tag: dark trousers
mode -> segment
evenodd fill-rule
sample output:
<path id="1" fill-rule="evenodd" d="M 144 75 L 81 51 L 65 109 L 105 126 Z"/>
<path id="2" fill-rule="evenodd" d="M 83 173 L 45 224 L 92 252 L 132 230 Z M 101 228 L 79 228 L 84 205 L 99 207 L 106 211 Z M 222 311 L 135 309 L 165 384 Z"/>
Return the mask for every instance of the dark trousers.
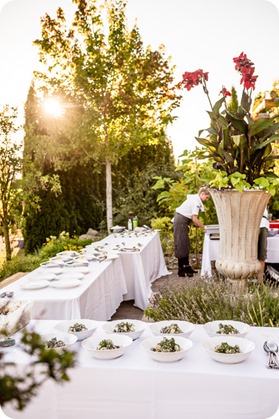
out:
<path id="1" fill-rule="evenodd" d="M 188 263 L 187 263 L 189 266 L 190 241 L 189 240 L 189 225 L 190 225 L 192 221 L 186 217 L 180 214 L 176 213 L 174 218 L 173 227 L 174 235 L 175 257 L 179 259 L 184 258 L 188 258 Z"/>

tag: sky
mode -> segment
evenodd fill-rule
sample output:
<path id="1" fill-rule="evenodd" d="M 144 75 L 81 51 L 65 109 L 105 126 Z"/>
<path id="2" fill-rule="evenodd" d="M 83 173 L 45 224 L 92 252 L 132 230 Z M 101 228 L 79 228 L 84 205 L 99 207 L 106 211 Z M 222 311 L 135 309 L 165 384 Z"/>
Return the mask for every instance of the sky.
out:
<path id="1" fill-rule="evenodd" d="M 276 55 L 279 36 L 279 0 L 127 0 L 127 11 L 128 25 L 131 29 L 136 21 L 145 45 L 149 45 L 156 50 L 161 44 L 165 45 L 166 57 L 171 57 L 171 64 L 176 66 L 175 81 L 181 81 L 183 72 L 201 69 L 210 73 L 208 85 L 211 100 L 215 102 L 223 85 L 229 90 L 234 86 L 241 95 L 240 77 L 234 68 L 233 58 L 244 52 L 255 65 L 255 73 L 258 77 L 255 93 L 271 90 L 273 82 L 279 79 L 279 67 Z M 0 105 L 7 104 L 18 107 L 19 113 L 23 116 L 23 110 L 33 73 L 37 66 L 37 50 L 31 43 L 40 36 L 40 17 L 47 11 L 53 18 L 59 5 L 68 13 L 72 8 L 72 0 L 0 0 Z M 200 85 L 189 92 L 184 89 L 181 106 L 173 113 L 178 117 L 168 130 L 168 135 L 172 142 L 175 156 L 178 157 L 185 150 L 193 150 L 198 144 L 195 139 L 199 130 L 210 126 L 208 117 L 209 103 Z"/>

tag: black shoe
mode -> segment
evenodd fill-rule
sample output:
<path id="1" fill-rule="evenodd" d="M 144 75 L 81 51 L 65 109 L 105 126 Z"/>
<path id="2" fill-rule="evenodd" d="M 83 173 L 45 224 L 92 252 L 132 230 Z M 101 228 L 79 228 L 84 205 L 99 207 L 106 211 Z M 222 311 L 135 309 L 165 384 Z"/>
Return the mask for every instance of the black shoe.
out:
<path id="1" fill-rule="evenodd" d="M 184 267 L 184 271 L 188 276 L 188 274 L 192 274 L 193 277 L 193 274 L 198 273 L 198 271 L 193 270 L 191 266 L 189 265 Z"/>
<path id="2" fill-rule="evenodd" d="M 178 272 L 178 276 L 181 277 L 185 277 L 185 273 L 184 270 L 179 269 Z"/>

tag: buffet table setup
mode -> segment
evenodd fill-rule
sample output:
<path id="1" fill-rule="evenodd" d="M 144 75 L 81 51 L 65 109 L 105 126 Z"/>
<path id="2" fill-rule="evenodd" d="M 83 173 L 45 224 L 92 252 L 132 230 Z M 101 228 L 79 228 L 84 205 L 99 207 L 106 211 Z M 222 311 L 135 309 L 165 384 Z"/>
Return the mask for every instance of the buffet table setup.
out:
<path id="1" fill-rule="evenodd" d="M 147 307 L 152 290 L 151 285 L 154 280 L 169 273 L 166 267 L 158 232 L 148 229 L 139 229 L 131 232 L 126 230 L 121 233 L 114 233 L 97 242 L 90 244 L 79 252 L 63 251 L 43 264 L 38 268 L 12 283 L 1 289 L 1 294 L 12 295 L 12 300 L 32 302 L 31 319 L 74 319 L 85 318 L 99 320 L 109 320 L 116 311 L 123 300 L 135 300 L 135 305 L 143 310 Z"/>
<path id="2" fill-rule="evenodd" d="M 56 264 L 52 267 L 41 266 L 13 283 L 1 289 L 1 292 L 13 292 L 13 300 L 18 300 L 23 301 L 28 300 L 32 302 L 31 319 L 61 319 L 86 318 L 100 320 L 106 320 L 111 318 L 123 300 L 123 296 L 127 291 L 125 279 L 122 264 L 120 257 L 115 259 L 100 262 L 96 261 L 91 261 L 80 266 L 70 266 Z"/>
<path id="3" fill-rule="evenodd" d="M 219 242 L 218 225 L 215 229 L 213 224 L 212 228 L 205 231 L 204 238 L 202 254 L 202 259 L 201 276 L 203 277 L 205 276 L 209 278 L 212 277 L 211 262 L 217 260 L 219 256 Z M 279 263 L 279 234 L 267 238 L 267 258 L 266 263 L 277 264 Z"/>
<path id="4" fill-rule="evenodd" d="M 133 231 L 125 231 L 121 233 L 115 233 L 110 235 L 97 243 L 92 244 L 93 248 L 100 244 L 103 248 L 109 252 L 118 252 L 122 262 L 127 288 L 127 293 L 124 297 L 124 300 L 135 300 L 134 305 L 143 310 L 147 308 L 152 291 L 151 286 L 153 281 L 163 276 L 170 274 L 166 266 L 158 232 L 150 229 L 138 227 Z"/>
<path id="5" fill-rule="evenodd" d="M 76 341 L 70 348 L 77 352 L 78 366 L 70 371 L 70 382 L 60 386 L 49 380 L 43 385 L 38 394 L 23 412 L 16 411 L 10 405 L 4 406 L 3 411 L 7 416 L 16 419 L 73 419 L 79 416 L 85 419 L 97 418 L 102 419 L 121 419 L 130 417 L 134 419 L 168 419 L 172 417 L 179 419 L 191 418 L 200 419 L 268 419 L 277 411 L 279 402 L 279 369 L 267 369 L 267 356 L 262 345 L 268 338 L 279 343 L 279 328 L 250 327 L 246 337 L 252 348 L 251 353 L 244 361 L 236 363 L 225 363 L 216 361 L 210 357 L 205 349 L 205 343 L 209 337 L 203 325 L 194 325 L 186 339 L 190 344 L 182 359 L 172 362 L 162 358 L 160 362 L 153 359 L 151 352 L 144 350 L 144 345 L 153 334 L 152 323 L 146 323 L 138 339 L 131 341 L 123 355 L 112 359 L 99 359 L 94 357 L 84 342 L 104 339 L 108 335 L 104 332 L 106 324 L 112 322 L 99 322 L 91 336 L 83 341 Z M 59 321 L 38 320 L 29 322 L 28 328 L 43 334 L 54 331 L 58 327 Z M 5 362 L 16 360 L 17 364 L 24 371 L 27 356 L 17 347 L 5 348 Z M 15 335 L 16 340 L 20 332 Z M 237 341 L 242 337 L 236 337 Z"/>

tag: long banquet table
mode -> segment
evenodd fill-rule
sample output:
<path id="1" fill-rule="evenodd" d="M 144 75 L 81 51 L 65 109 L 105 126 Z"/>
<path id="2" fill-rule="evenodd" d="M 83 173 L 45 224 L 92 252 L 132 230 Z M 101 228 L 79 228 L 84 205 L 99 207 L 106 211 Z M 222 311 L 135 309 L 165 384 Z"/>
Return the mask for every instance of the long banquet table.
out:
<path id="1" fill-rule="evenodd" d="M 137 231 L 129 232 L 125 232 L 121 234 L 111 234 L 98 243 L 104 244 L 104 250 L 112 251 L 118 249 L 122 262 L 126 281 L 127 291 L 123 300 L 134 300 L 134 305 L 143 310 L 147 307 L 152 291 L 151 286 L 153 281 L 163 276 L 170 274 L 166 266 L 158 232 L 152 230 L 148 231 L 139 229 Z M 92 246 L 97 246 L 94 242 Z"/>
<path id="2" fill-rule="evenodd" d="M 89 262 L 88 271 L 80 281 L 80 285 L 72 288 L 54 288 L 51 281 L 46 288 L 28 290 L 24 289 L 24 285 L 42 277 L 48 273 L 52 273 L 52 268 L 39 268 L 33 271 L 11 284 L 1 289 L 1 292 L 14 291 L 14 299 L 19 300 L 32 300 L 31 319 L 75 319 L 86 318 L 98 320 L 109 320 L 123 300 L 123 296 L 127 291 L 124 273 L 121 260 L 119 258 L 114 260 L 100 262 Z M 79 273 L 83 269 L 77 268 L 62 267 L 62 272 L 58 277 L 65 273 L 66 278 Z"/>
<path id="3" fill-rule="evenodd" d="M 74 349 L 78 351 L 78 366 L 70 371 L 70 382 L 60 386 L 49 380 L 40 390 L 39 394 L 23 412 L 15 411 L 11 406 L 2 408 L 5 414 L 14 419 L 74 419 L 78 417 L 85 419 L 129 419 L 168 419 L 172 417 L 179 419 L 268 419 L 278 410 L 279 396 L 279 371 L 266 369 L 267 357 L 263 349 L 263 342 L 268 338 L 279 342 L 279 328 L 262 328 L 252 327 L 246 337 L 256 343 L 256 349 L 245 362 L 237 364 L 222 364 L 214 361 L 203 351 L 202 342 L 208 338 L 201 325 L 196 325 L 190 337 L 193 342 L 193 346 L 181 361 L 170 363 L 162 363 L 154 361 L 140 348 L 140 342 L 151 335 L 148 325 L 140 339 L 136 340 L 122 357 L 112 360 L 96 360 L 77 342 Z M 25 356 L 17 347 L 6 349 L 7 356 L 6 361 L 15 360 L 23 369 L 26 362 Z M 34 327 L 36 331 L 46 333 L 52 330 L 57 321 L 32 321 L 30 326 Z M 103 337 L 101 330 L 101 321 L 96 333 Z"/>
<path id="4" fill-rule="evenodd" d="M 83 253 L 84 259 L 96 249 L 106 252 L 116 258 L 111 260 L 93 261 L 88 262 L 88 267 L 71 267 L 63 265 L 60 269 L 61 273 L 57 277 L 57 281 L 62 275 L 66 277 L 64 281 L 79 274 L 83 271 L 86 272 L 77 287 L 56 289 L 56 282 L 52 282 L 45 288 L 26 290 L 24 286 L 36 279 L 40 280 L 45 275 L 57 270 L 51 268 L 41 267 L 29 273 L 15 282 L 1 289 L 1 293 L 13 291 L 15 300 L 29 300 L 33 302 L 31 313 L 31 319 L 74 319 L 87 318 L 97 320 L 107 320 L 111 318 L 123 300 L 135 300 L 135 305 L 143 310 L 147 307 L 151 293 L 151 282 L 158 278 L 169 273 L 166 267 L 158 232 L 154 231 L 143 231 L 139 229 L 139 232 L 126 232 L 122 234 L 111 234 L 104 239 L 87 246 Z"/>
<path id="5" fill-rule="evenodd" d="M 202 255 L 202 259 L 201 276 L 205 276 L 210 277 L 212 276 L 211 265 L 211 261 L 217 260 L 219 256 L 219 245 L 220 241 L 215 239 L 210 239 L 210 236 L 208 234 L 204 234 L 204 239 Z M 272 237 L 268 237 L 267 242 L 267 258 L 266 263 L 279 263 L 279 234 Z"/>

